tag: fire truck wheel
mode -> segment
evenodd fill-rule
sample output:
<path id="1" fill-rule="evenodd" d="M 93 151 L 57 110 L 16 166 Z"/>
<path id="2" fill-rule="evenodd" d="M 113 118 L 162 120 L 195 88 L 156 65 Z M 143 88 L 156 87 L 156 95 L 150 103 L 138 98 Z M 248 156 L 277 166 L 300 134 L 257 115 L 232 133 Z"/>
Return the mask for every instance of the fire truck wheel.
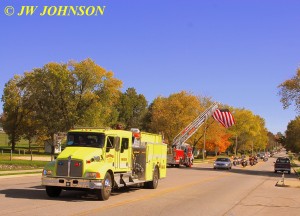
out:
<path id="1" fill-rule="evenodd" d="M 149 182 L 146 182 L 146 188 L 152 189 L 156 189 L 158 185 L 159 175 L 158 168 L 155 168 L 153 175 L 153 180 Z"/>
<path id="2" fill-rule="evenodd" d="M 58 197 L 60 194 L 62 190 L 60 187 L 50 186 L 46 186 L 46 192 L 49 197 Z"/>
<path id="3" fill-rule="evenodd" d="M 97 189 L 96 192 L 97 198 L 100 200 L 108 200 L 111 194 L 112 186 L 112 178 L 110 174 L 108 173 L 107 172 L 103 181 L 103 188 L 101 189 Z"/>

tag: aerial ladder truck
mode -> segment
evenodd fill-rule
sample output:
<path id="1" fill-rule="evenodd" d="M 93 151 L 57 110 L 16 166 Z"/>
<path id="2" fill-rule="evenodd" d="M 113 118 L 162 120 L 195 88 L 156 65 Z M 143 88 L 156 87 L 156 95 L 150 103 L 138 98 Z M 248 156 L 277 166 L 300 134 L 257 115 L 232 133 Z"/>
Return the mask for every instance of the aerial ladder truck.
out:
<path id="1" fill-rule="evenodd" d="M 213 103 L 213 104 L 197 117 L 186 127 L 174 138 L 171 146 L 168 150 L 167 160 L 167 164 L 171 166 L 180 167 L 180 165 L 183 165 L 187 167 L 191 167 L 193 163 L 193 155 L 192 148 L 189 144 L 185 143 L 205 122 L 210 116 L 212 116 L 218 107 L 218 103 L 217 102 Z"/>

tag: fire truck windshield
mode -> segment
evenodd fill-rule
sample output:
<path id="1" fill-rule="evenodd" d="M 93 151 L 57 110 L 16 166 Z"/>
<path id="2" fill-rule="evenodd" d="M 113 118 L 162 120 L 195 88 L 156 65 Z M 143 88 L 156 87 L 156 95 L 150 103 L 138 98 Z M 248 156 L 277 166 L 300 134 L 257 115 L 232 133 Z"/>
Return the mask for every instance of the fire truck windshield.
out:
<path id="1" fill-rule="evenodd" d="M 92 147 L 103 148 L 105 140 L 105 135 L 102 133 L 91 133 L 83 132 L 85 133 L 79 132 L 70 132 L 72 133 L 68 133 L 67 140 L 67 146 L 74 146 L 79 147 L 77 146 L 86 147 Z"/>

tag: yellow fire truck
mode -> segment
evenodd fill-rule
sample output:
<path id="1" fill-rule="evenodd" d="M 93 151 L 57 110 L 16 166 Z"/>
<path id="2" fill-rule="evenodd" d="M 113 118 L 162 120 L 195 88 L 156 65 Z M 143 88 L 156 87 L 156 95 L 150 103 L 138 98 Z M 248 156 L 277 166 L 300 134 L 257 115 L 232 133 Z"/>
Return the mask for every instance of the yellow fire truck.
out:
<path id="1" fill-rule="evenodd" d="M 46 192 L 49 197 L 57 197 L 61 194 L 62 190 L 86 190 L 95 193 L 98 199 L 102 200 L 106 200 L 110 197 L 112 189 L 133 185 L 142 185 L 148 188 L 156 189 L 159 179 L 166 177 L 167 149 L 167 145 L 163 143 L 161 135 L 141 132 L 137 129 L 133 129 L 130 131 L 106 129 L 82 128 L 80 129 L 73 129 L 68 132 L 67 139 L 67 147 L 59 155 L 56 160 L 51 162 L 46 165 L 43 171 L 42 184 L 46 188 Z"/>

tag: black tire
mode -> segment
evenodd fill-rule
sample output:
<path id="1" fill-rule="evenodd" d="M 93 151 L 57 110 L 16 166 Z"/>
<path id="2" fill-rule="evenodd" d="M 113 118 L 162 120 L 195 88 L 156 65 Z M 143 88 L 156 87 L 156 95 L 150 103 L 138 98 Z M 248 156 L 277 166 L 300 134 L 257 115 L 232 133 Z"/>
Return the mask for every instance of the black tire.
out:
<path id="1" fill-rule="evenodd" d="M 180 168 L 180 164 L 175 164 L 175 166 L 176 168 Z"/>
<path id="2" fill-rule="evenodd" d="M 102 189 L 98 189 L 96 190 L 96 194 L 98 199 L 104 201 L 104 200 L 108 200 L 111 194 L 112 186 L 112 178 L 110 174 L 111 173 L 106 173 L 105 177 L 103 181 L 103 187 Z"/>
<path id="3" fill-rule="evenodd" d="M 62 188 L 53 186 L 46 186 L 46 192 L 49 197 L 59 197 L 60 193 L 61 195 Z"/>
<path id="4" fill-rule="evenodd" d="M 159 172 L 157 168 L 156 167 L 153 173 L 153 180 L 148 182 L 146 182 L 146 188 L 152 189 L 156 189 L 158 185 L 159 176 Z"/>

